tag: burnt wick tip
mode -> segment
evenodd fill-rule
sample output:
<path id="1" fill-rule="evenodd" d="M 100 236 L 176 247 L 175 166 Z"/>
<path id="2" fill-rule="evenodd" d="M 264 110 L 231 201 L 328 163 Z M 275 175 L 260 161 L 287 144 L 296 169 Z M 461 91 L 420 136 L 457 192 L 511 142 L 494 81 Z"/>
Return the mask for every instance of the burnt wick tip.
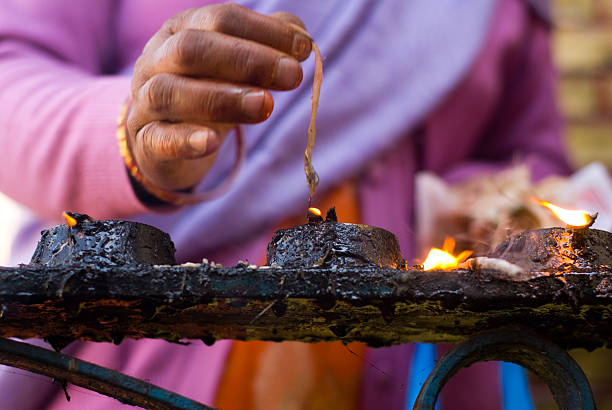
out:
<path id="1" fill-rule="evenodd" d="M 331 207 L 327 212 L 325 220 L 325 222 L 338 222 L 338 218 L 336 212 L 335 207 Z"/>

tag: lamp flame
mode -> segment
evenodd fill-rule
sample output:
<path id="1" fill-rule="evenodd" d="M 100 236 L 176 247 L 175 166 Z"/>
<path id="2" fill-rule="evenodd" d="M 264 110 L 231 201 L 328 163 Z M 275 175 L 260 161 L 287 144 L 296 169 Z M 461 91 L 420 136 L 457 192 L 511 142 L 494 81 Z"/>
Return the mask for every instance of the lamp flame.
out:
<path id="1" fill-rule="evenodd" d="M 547 208 L 558 218 L 566 224 L 571 227 L 578 228 L 585 228 L 591 226 L 594 222 L 597 214 L 593 215 L 581 210 L 571 210 L 565 209 L 550 203 L 546 201 L 540 200 L 536 200 L 539 204 Z"/>
<path id="2" fill-rule="evenodd" d="M 76 218 L 70 213 L 66 211 L 63 211 L 62 214 L 66 222 L 66 223 L 69 227 L 73 227 L 77 225 L 78 222 Z"/>
<path id="3" fill-rule="evenodd" d="M 458 255 L 454 256 L 455 241 L 453 238 L 447 237 L 444 242 L 442 249 L 436 248 L 432 248 L 429 252 L 423 264 L 423 267 L 425 271 L 436 269 L 444 270 L 457 268 L 458 265 L 466 260 L 473 252 L 469 250 L 463 251 Z"/>
<path id="4" fill-rule="evenodd" d="M 308 212 L 317 216 L 321 216 L 321 210 L 315 207 L 310 207 L 309 209 L 308 207 Z"/>

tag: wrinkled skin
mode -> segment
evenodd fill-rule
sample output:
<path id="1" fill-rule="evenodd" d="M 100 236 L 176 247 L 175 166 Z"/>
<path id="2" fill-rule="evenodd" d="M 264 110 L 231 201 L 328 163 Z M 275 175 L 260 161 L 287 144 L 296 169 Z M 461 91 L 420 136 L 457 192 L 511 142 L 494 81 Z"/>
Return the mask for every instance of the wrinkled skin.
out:
<path id="1" fill-rule="evenodd" d="M 273 108 L 273 99 L 269 90 L 293 90 L 300 84 L 302 77 L 300 62 L 306 59 L 311 51 L 311 40 L 294 26 L 305 27 L 296 16 L 281 12 L 268 16 L 259 14 L 235 4 L 221 4 L 186 10 L 167 20 L 161 29 L 150 39 L 136 63 L 131 88 L 132 105 L 127 119 L 128 139 L 133 156 L 144 176 L 157 186 L 167 190 L 177 190 L 191 187 L 198 183 L 212 165 L 219 147 L 230 130 L 236 125 L 262 122 L 268 118 Z"/>

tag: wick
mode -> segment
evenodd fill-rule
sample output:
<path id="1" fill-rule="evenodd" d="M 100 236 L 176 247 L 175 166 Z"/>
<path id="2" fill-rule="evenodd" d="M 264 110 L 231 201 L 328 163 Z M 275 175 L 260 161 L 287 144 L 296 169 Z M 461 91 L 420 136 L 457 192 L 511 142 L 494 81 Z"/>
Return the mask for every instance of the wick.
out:
<path id="1" fill-rule="evenodd" d="M 590 223 L 587 226 L 587 228 L 592 226 L 595 222 L 598 216 L 598 212 L 593 213 L 595 214 L 590 215 L 591 219 Z"/>
<path id="2" fill-rule="evenodd" d="M 338 222 L 338 218 L 335 209 L 335 207 L 331 207 L 327 212 L 325 221 L 328 222 Z"/>

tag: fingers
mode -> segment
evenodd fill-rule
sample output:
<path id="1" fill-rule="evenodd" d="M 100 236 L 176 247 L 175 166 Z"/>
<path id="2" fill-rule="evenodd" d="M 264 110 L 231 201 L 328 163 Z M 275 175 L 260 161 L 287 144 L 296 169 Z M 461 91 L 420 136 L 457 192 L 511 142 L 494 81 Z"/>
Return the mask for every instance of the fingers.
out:
<path id="1" fill-rule="evenodd" d="M 247 84 L 265 88 L 288 90 L 296 88 L 302 80 L 302 69 L 296 59 L 271 47 L 246 40 L 238 39 L 225 34 L 191 29 L 186 29 L 171 35 L 155 53 L 156 72 L 161 73 L 165 72 L 207 78 L 213 78 L 229 82 Z"/>
<path id="2" fill-rule="evenodd" d="M 261 122 L 268 118 L 273 108 L 273 98 L 267 90 L 288 90 L 296 88 L 302 80 L 302 70 L 299 63 L 310 55 L 312 42 L 299 19 L 287 13 L 276 13 L 269 17 L 233 4 L 221 4 L 186 10 L 171 18 L 149 41 L 135 64 L 131 87 L 132 106 L 127 119 L 128 136 L 135 159 L 145 176 L 158 186 L 170 189 L 181 189 L 195 185 L 212 165 L 219 146 L 229 129 L 237 124 Z"/>
<path id="3" fill-rule="evenodd" d="M 149 123 L 142 127 L 136 136 L 136 146 L 132 149 L 140 151 L 147 158 L 159 162 L 178 159 L 194 159 L 203 157 L 212 154 L 217 151 L 221 143 L 221 138 L 215 130 L 209 127 L 195 124 L 184 123 L 176 124 L 158 121 L 154 121 Z"/>
<path id="4" fill-rule="evenodd" d="M 301 61 L 305 60 L 311 52 L 311 39 L 307 36 L 282 20 L 287 17 L 287 13 L 281 14 L 279 18 L 260 14 L 243 7 L 231 3 L 196 9 L 193 9 L 186 13 L 182 13 L 170 22 L 172 32 L 188 29 L 214 31 L 236 37 L 266 45 L 290 55 Z"/>
<path id="5" fill-rule="evenodd" d="M 215 123 L 256 123 L 267 119 L 273 110 L 273 100 L 271 95 L 263 89 L 207 80 L 202 80 L 184 77 L 171 74 L 159 74 L 154 76 L 141 87 L 137 96 L 138 103 L 134 106 L 138 111 L 134 117 L 138 118 L 141 124 L 128 124 L 129 127 L 134 126 L 138 129 L 148 122 L 157 120 L 173 122 L 184 122 L 200 124 Z"/>

